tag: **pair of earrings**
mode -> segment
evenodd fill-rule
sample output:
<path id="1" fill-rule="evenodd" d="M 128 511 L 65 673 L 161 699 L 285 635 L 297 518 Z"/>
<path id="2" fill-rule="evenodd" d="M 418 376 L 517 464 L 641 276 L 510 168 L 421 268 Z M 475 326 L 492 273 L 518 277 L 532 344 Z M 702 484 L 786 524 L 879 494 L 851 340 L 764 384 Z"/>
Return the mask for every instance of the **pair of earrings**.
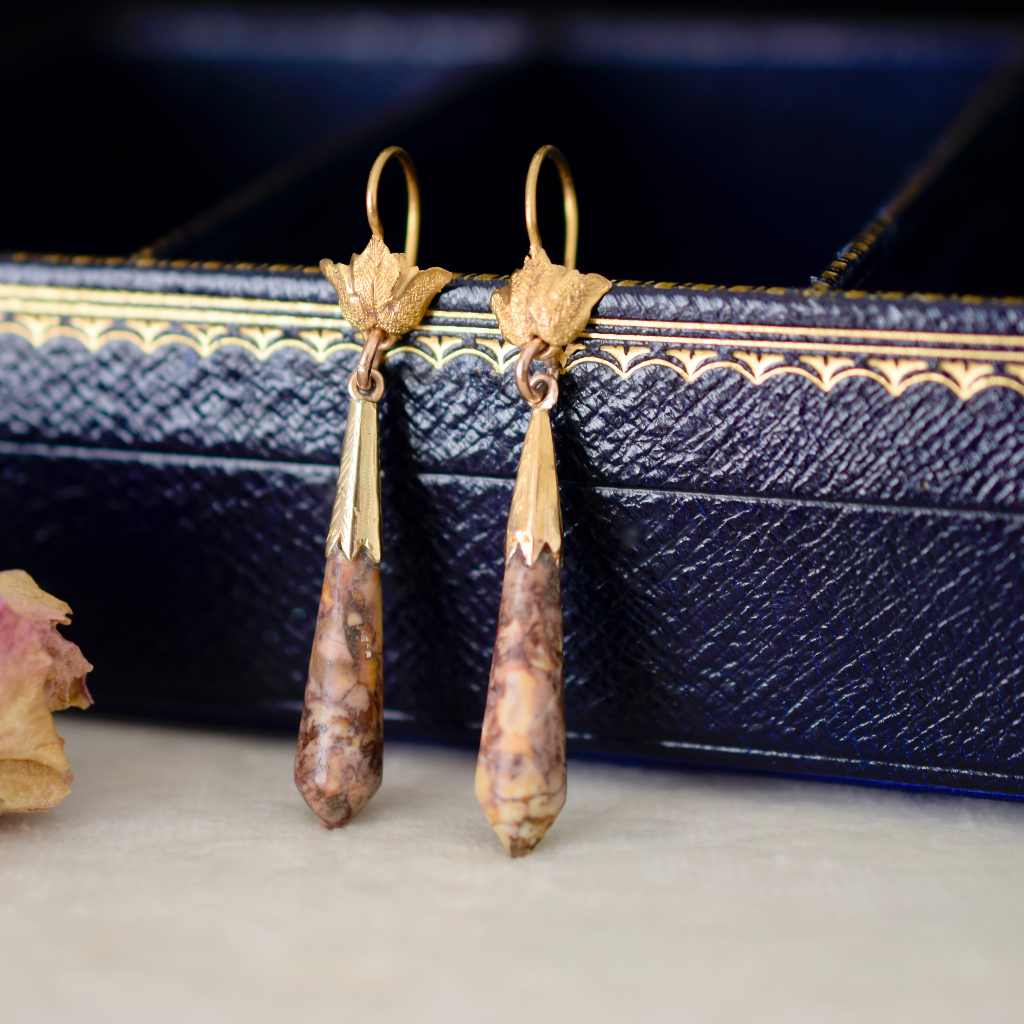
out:
<path id="1" fill-rule="evenodd" d="M 533 156 L 527 176 L 525 208 L 530 250 L 522 268 L 490 300 L 503 337 L 521 350 L 514 370 L 517 388 L 532 410 L 514 490 L 505 543 L 505 574 L 476 775 L 476 794 L 488 821 L 512 858 L 531 853 L 553 823 L 566 799 L 566 743 L 563 697 L 562 617 L 560 583 L 562 527 L 550 414 L 558 399 L 558 354 L 581 333 L 597 300 L 612 286 L 606 278 L 574 270 L 578 228 L 576 197 L 569 167 L 559 150 L 545 145 Z M 365 337 L 362 352 L 348 383 L 350 405 L 326 553 L 327 559 L 296 753 L 295 782 L 306 801 L 327 828 L 343 826 L 363 807 L 381 784 L 383 750 L 382 607 L 380 574 L 381 532 L 377 405 L 386 387 L 378 366 L 386 349 L 419 324 L 431 300 L 453 277 L 447 270 L 415 267 L 420 215 L 419 189 L 412 161 L 402 148 L 390 147 L 378 156 L 367 179 L 366 205 L 372 240 L 347 266 L 322 260 L 321 270 L 335 288 L 343 314 Z M 541 164 L 549 157 L 557 166 L 562 183 L 566 225 L 565 264 L 552 264 L 541 244 L 536 215 L 536 189 Z M 409 195 L 405 253 L 392 254 L 385 245 L 376 202 L 380 173 L 392 156 L 402 163 Z M 533 361 L 543 364 L 543 372 L 530 374 Z"/>

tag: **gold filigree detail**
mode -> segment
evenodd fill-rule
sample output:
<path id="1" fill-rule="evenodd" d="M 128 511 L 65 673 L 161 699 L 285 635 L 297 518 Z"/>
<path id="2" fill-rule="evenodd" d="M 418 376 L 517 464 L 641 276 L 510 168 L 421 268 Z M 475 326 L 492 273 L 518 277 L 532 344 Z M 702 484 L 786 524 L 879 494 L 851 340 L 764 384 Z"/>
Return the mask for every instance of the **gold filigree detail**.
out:
<path id="1" fill-rule="evenodd" d="M 938 362 L 939 369 L 955 380 L 959 386 L 961 398 L 968 399 L 985 387 L 984 378 L 993 375 L 994 367 L 991 363 L 948 360 Z"/>
<path id="2" fill-rule="evenodd" d="M 485 347 L 494 353 L 495 359 L 495 368 L 502 373 L 514 361 L 513 356 L 519 353 L 519 346 L 506 341 L 502 337 L 494 338 L 477 338 L 477 343 Z"/>
<path id="3" fill-rule="evenodd" d="M 490 305 L 497 319 L 500 332 L 507 341 L 522 349 L 535 336 L 555 347 L 562 347 L 575 340 L 586 326 L 593 306 L 611 287 L 611 281 L 597 274 L 584 274 L 552 263 L 543 248 L 531 245 L 522 269 L 514 271 L 508 285 L 492 293 Z"/>
<path id="4" fill-rule="evenodd" d="M 265 351 L 275 342 L 284 336 L 284 331 L 278 328 L 256 327 L 240 327 L 240 333 L 253 341 L 259 351 Z"/>
<path id="5" fill-rule="evenodd" d="M 760 355 L 756 353 L 737 351 L 732 353 L 733 357 L 747 366 L 749 372 L 749 376 L 753 383 L 759 384 L 772 375 L 772 367 L 781 362 L 785 362 L 785 357 L 777 354 Z"/>
<path id="6" fill-rule="evenodd" d="M 928 370 L 928 363 L 920 359 L 890 359 L 875 358 L 867 360 L 867 365 L 878 371 L 884 379 L 883 383 L 893 396 L 901 394 L 911 382 L 906 380 L 909 376 Z"/>
<path id="7" fill-rule="evenodd" d="M 602 345 L 599 350 L 609 353 L 619 364 L 622 369 L 626 370 L 630 363 L 641 356 L 650 353 L 651 349 L 647 346 L 638 345 L 630 346 L 622 346 Z"/>
<path id="8" fill-rule="evenodd" d="M 88 318 L 72 317 L 69 321 L 71 327 L 75 329 L 83 343 L 89 351 L 96 352 L 104 343 L 101 337 L 113 327 L 113 320 L 108 320 Z"/>
<path id="9" fill-rule="evenodd" d="M 328 354 L 336 351 L 345 346 L 337 344 L 343 341 L 345 336 L 341 331 L 333 330 L 307 330 L 298 332 L 298 337 L 310 345 L 321 360 Z"/>
<path id="10" fill-rule="evenodd" d="M 714 370 L 737 372 L 756 385 L 780 375 L 797 375 L 825 391 L 853 377 L 871 379 L 896 397 L 917 384 L 939 383 L 965 401 L 989 387 L 1006 388 L 1024 396 L 1024 338 L 1008 335 L 944 335 L 934 332 L 865 331 L 733 324 L 701 325 L 660 321 L 590 320 L 591 325 L 649 328 L 646 335 L 590 331 L 590 345 L 573 341 L 558 353 L 563 372 L 585 362 L 605 366 L 624 380 L 643 370 L 669 370 L 689 383 Z M 0 284 L 0 333 L 15 334 L 39 350 L 54 339 L 74 339 L 93 352 L 112 342 L 130 342 L 149 354 L 168 344 L 185 344 L 205 359 L 227 345 L 241 347 L 262 361 L 287 348 L 295 348 L 318 360 L 361 349 L 350 324 L 340 317 L 338 308 L 321 304 L 160 293 L 124 292 Z M 385 359 L 416 357 L 439 369 L 463 355 L 478 359 L 500 373 L 509 369 L 519 348 L 499 337 L 489 314 L 433 311 L 425 318 L 442 320 L 438 330 L 412 335 L 409 343 L 387 352 Z M 772 356 L 772 364 L 753 367 L 725 348 L 737 343 L 728 337 L 746 331 L 799 337 L 750 337 L 742 340 L 744 355 Z M 688 346 L 685 336 L 649 333 L 672 328 L 679 332 L 700 328 L 702 336 Z M 623 349 L 627 364 L 602 346 Z M 900 345 L 912 335 L 918 347 Z"/>
<path id="11" fill-rule="evenodd" d="M 444 336 L 440 337 L 429 335 L 417 334 L 415 340 L 417 345 L 406 345 L 393 349 L 384 358 L 389 358 L 400 353 L 412 353 L 426 359 L 436 369 L 440 369 L 455 357 L 466 354 L 477 355 L 475 351 L 465 346 L 464 339 L 460 336 Z"/>
<path id="12" fill-rule="evenodd" d="M 345 265 L 325 259 L 320 262 L 321 271 L 336 290 L 340 308 L 350 323 L 366 335 L 377 325 L 394 338 L 406 334 L 419 324 L 427 307 L 434 297 L 452 278 L 451 273 L 437 266 L 421 272 L 417 266 L 409 266 L 405 253 L 392 254 L 381 237 L 375 233 L 361 255 L 353 254 L 350 264 Z"/>
<path id="13" fill-rule="evenodd" d="M 713 350 L 687 349 L 669 349 L 666 354 L 674 357 L 682 363 L 684 370 L 684 378 L 691 383 L 709 367 L 701 367 L 710 359 L 714 359 L 718 354 Z"/>
<path id="14" fill-rule="evenodd" d="M 570 343 L 558 349 L 556 356 L 560 371 L 564 373 L 569 360 L 576 352 L 585 350 L 587 346 L 578 342 L 570 342 Z"/>
<path id="15" fill-rule="evenodd" d="M 60 324 L 60 316 L 16 314 L 13 319 L 17 323 L 25 327 L 29 335 L 28 339 L 34 347 L 40 347 L 49 339 L 51 330 Z"/>
<path id="16" fill-rule="evenodd" d="M 156 321 L 126 320 L 124 325 L 141 338 L 143 350 L 150 353 L 157 347 L 159 337 L 171 331 L 172 324 L 167 321 Z"/>
<path id="17" fill-rule="evenodd" d="M 199 345 L 199 355 L 208 355 L 215 350 L 217 340 L 222 336 L 228 333 L 226 328 L 220 325 L 183 324 L 185 330 L 195 338 Z"/>
<path id="18" fill-rule="evenodd" d="M 855 366 L 854 360 L 847 357 L 843 357 L 827 355 L 810 355 L 798 357 L 800 362 L 812 367 L 818 375 L 824 390 L 829 390 L 843 378 L 843 371 Z"/>
<path id="19" fill-rule="evenodd" d="M 931 370 L 924 360 L 879 360 L 883 367 L 869 368 L 856 365 L 852 359 L 813 355 L 798 357 L 815 369 L 815 373 L 799 365 L 787 364 L 781 354 L 767 366 L 764 360 L 752 367 L 749 362 L 713 358 L 718 354 L 711 350 L 666 349 L 664 353 L 683 363 L 673 362 L 656 355 L 631 364 L 624 370 L 618 361 L 591 354 L 580 355 L 569 361 L 566 371 L 584 363 L 603 365 L 625 380 L 640 371 L 660 367 L 668 368 L 689 383 L 711 370 L 724 370 L 738 373 L 755 385 L 762 385 L 772 378 L 784 375 L 799 376 L 827 392 L 842 380 L 865 378 L 878 383 L 896 397 L 912 386 L 925 383 L 935 383 L 945 386 L 964 401 L 988 387 L 1003 387 L 1024 396 L 1024 365 L 1005 364 L 1005 371 L 1013 376 L 982 374 L 979 367 L 967 369 L 957 365 L 952 376 L 945 360 L 938 370 Z"/>
<path id="20" fill-rule="evenodd" d="M 586 363 L 592 363 L 609 368 L 623 380 L 628 380 L 638 371 L 651 369 L 661 366 L 666 367 L 691 382 L 687 376 L 685 370 L 677 364 L 660 357 L 647 358 L 631 365 L 625 370 L 616 362 L 612 362 L 605 357 L 587 354 L 572 360 L 564 372 L 574 369 L 578 365 Z M 718 362 L 703 367 L 697 372 L 698 376 L 706 370 L 718 367 L 737 368 L 734 364 Z"/>

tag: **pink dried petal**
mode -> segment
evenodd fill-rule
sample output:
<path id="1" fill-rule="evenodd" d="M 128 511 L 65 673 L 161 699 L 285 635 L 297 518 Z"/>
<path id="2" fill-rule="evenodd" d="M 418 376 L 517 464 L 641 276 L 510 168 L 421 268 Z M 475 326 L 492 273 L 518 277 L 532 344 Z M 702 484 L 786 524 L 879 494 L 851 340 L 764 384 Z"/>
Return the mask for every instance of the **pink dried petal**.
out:
<path id="1" fill-rule="evenodd" d="M 70 624 L 71 608 L 67 603 L 43 591 L 26 571 L 16 569 L 0 572 L 0 598 L 19 616 L 35 622 L 55 622 L 63 624 Z"/>
<path id="2" fill-rule="evenodd" d="M 46 650 L 53 660 L 45 685 L 47 705 L 50 711 L 58 711 L 74 706 L 84 710 L 92 704 L 93 700 L 86 684 L 86 675 L 94 668 L 84 657 L 77 645 L 63 638 L 53 625 L 46 642 Z"/>
<path id="3" fill-rule="evenodd" d="M 42 591 L 27 573 L 20 570 L 0 572 L 0 813 L 45 809 L 57 805 L 70 791 L 69 784 L 73 778 L 50 712 L 73 705 L 84 709 L 92 703 L 84 678 L 92 666 L 86 661 L 76 645 L 60 636 L 55 624 L 69 622 L 71 610 L 67 604 Z"/>

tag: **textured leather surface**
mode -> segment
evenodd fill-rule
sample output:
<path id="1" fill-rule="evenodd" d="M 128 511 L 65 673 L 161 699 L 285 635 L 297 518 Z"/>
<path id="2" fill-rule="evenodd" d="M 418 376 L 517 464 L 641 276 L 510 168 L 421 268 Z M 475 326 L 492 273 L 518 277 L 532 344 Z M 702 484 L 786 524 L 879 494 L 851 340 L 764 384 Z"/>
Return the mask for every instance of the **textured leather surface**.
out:
<path id="1" fill-rule="evenodd" d="M 566 485 L 563 489 L 566 536 L 564 579 L 567 717 L 574 748 L 1024 795 L 1024 749 L 1019 722 L 1024 673 L 1017 642 L 1024 616 L 1024 591 L 1018 571 L 1024 516 L 935 512 Z M 0 498 L 4 514 L 0 559 L 25 566 L 77 609 L 73 635 L 97 665 L 94 690 L 100 705 L 120 710 L 222 714 L 244 722 L 298 715 L 322 569 L 322 535 L 333 488 L 333 472 L 317 467 L 50 449 L 4 446 Z M 391 729 L 440 738 L 473 738 L 482 714 L 501 583 L 501 539 L 512 484 L 505 480 L 391 472 L 384 478 L 386 699 Z"/>
<path id="2" fill-rule="evenodd" d="M 598 317 L 689 322 L 851 327 L 875 329 L 1024 334 L 1024 303 L 957 299 L 897 293 L 819 292 L 810 289 L 689 286 L 659 287 L 653 282 L 627 284 L 619 282 L 598 302 L 593 314 Z M 0 259 L 0 283 L 223 296 L 336 304 L 336 294 L 316 267 L 275 268 L 180 261 L 108 259 L 98 260 L 63 257 L 32 258 L 8 255 Z M 491 292 L 507 282 L 507 277 L 465 275 L 457 278 L 438 295 L 431 309 L 488 313 Z"/>
<path id="3" fill-rule="evenodd" d="M 896 400 L 871 380 L 849 381 L 828 394 L 797 379 L 778 379 L 757 388 L 733 374 L 708 374 L 689 385 L 673 374 L 648 371 L 622 381 L 604 367 L 584 364 L 562 379 L 563 400 L 553 419 L 562 480 L 591 484 L 977 508 L 1024 509 L 1024 410 L 1020 397 L 1004 389 L 988 389 L 965 403 L 941 385 L 919 385 Z M 347 352 L 319 363 L 300 351 L 286 349 L 261 362 L 240 348 L 225 348 L 204 359 L 184 346 L 170 345 L 148 356 L 129 343 L 113 343 L 91 354 L 75 341 L 54 340 L 41 355 L 26 342 L 8 338 L 0 343 L 0 439 L 336 464 L 347 409 L 344 382 L 355 358 Z M 389 387 L 381 406 L 383 465 L 404 470 L 513 477 L 524 430 L 522 405 L 508 373 L 498 376 L 474 358 L 455 359 L 439 372 L 415 356 L 388 361 Z"/>
<path id="4" fill-rule="evenodd" d="M 871 380 L 851 380 L 827 393 L 794 376 L 755 386 L 734 374 L 714 371 L 689 384 L 673 373 L 638 372 L 627 380 L 587 363 L 562 378 L 562 403 L 554 418 L 566 528 L 564 585 L 568 722 L 576 749 L 1024 795 L 1020 717 L 1024 686 L 1018 642 L 1024 620 L 1024 589 L 1019 568 L 1024 512 L 1021 464 L 1024 398 L 995 387 L 964 402 L 939 384 L 921 384 L 895 399 Z M 76 609 L 72 635 L 97 665 L 95 694 L 108 709 L 258 721 L 296 721 L 323 567 L 322 553 L 345 414 L 342 383 L 355 357 L 346 353 L 320 363 L 293 349 L 260 361 L 241 348 L 224 348 L 205 358 L 178 344 L 148 354 L 119 341 L 89 352 L 78 342 L 56 338 L 40 350 L 8 334 L 0 342 L 0 564 L 24 567 Z M 389 388 L 381 410 L 384 477 L 386 700 L 390 729 L 426 737 L 472 739 L 480 721 L 500 592 L 504 524 L 526 417 L 511 380 L 475 358 L 456 358 L 439 370 L 410 355 L 386 363 Z M 683 320 L 940 327 L 1020 334 L 1020 306 L 618 287 L 599 313 Z M 438 303 L 481 304 L 495 282 L 464 281 Z"/>

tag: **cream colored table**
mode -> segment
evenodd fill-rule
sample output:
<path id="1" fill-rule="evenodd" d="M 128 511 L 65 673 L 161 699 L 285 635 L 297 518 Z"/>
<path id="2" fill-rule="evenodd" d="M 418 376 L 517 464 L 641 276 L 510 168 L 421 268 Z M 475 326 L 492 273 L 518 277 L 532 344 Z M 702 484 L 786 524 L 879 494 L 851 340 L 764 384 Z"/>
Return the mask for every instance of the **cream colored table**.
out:
<path id="1" fill-rule="evenodd" d="M 71 711 L 57 717 L 77 779 L 65 805 L 47 814 L 0 817 L 0 1018 L 7 1024 L 204 1024 L 208 1022 L 468 1022 L 532 1024 L 580 1022 L 992 1022 L 1024 1020 L 1024 804 L 753 777 L 570 762 L 570 801 L 535 856 L 510 863 L 474 804 L 472 753 L 394 743 L 388 746 L 384 787 L 349 828 L 328 833 L 309 814 L 290 782 L 292 747 L 288 739 L 114 723 Z"/>

